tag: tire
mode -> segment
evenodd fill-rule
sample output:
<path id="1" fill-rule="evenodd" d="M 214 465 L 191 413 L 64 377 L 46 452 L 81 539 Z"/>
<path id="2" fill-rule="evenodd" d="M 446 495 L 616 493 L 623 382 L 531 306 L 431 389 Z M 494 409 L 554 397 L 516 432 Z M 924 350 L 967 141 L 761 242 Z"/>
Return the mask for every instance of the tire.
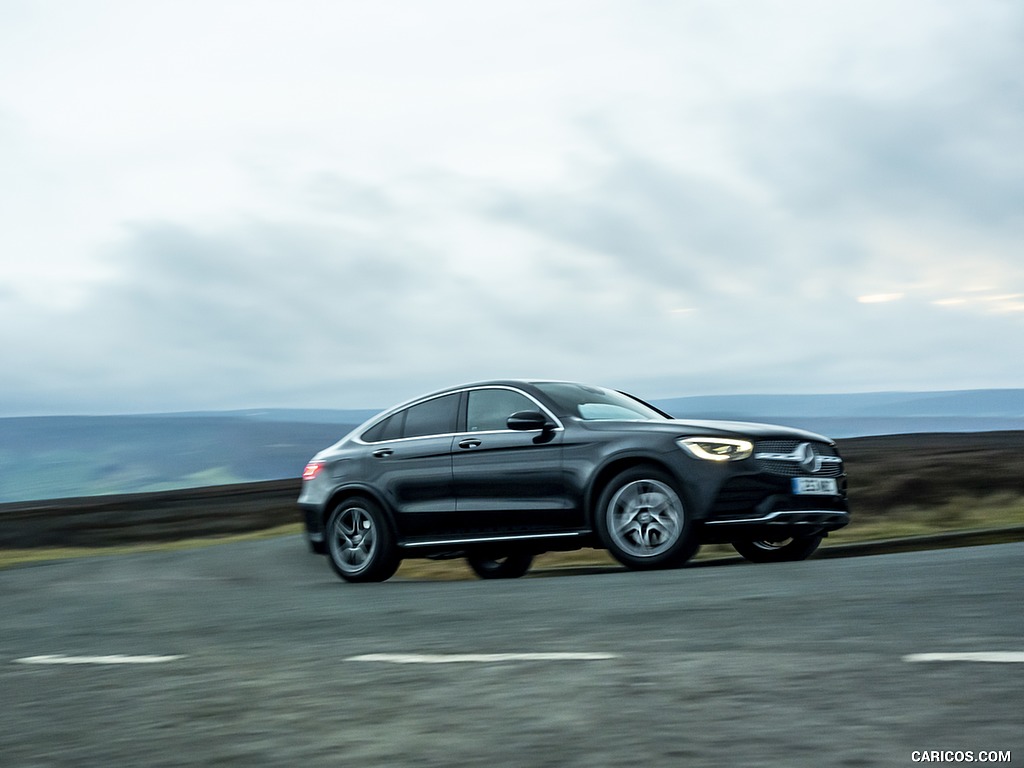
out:
<path id="1" fill-rule="evenodd" d="M 378 582 L 387 580 L 395 573 L 400 563 L 400 559 L 393 535 L 380 505 L 366 498 L 354 497 L 342 501 L 331 513 L 325 528 L 326 552 L 332 568 L 339 577 L 348 582 Z"/>
<path id="2" fill-rule="evenodd" d="M 307 537 L 307 541 L 308 547 L 311 553 L 319 555 L 323 555 L 327 553 L 327 546 L 325 541 L 315 541 Z"/>
<path id="3" fill-rule="evenodd" d="M 627 470 L 615 478 L 602 492 L 596 509 L 595 526 L 601 540 L 613 557 L 630 569 L 643 570 L 678 567 L 691 558 L 700 547 L 696 532 L 674 480 L 664 472 L 655 468 L 641 466 Z"/>
<path id="4" fill-rule="evenodd" d="M 522 577 L 529 569 L 533 560 L 533 555 L 529 553 L 515 553 L 503 555 L 495 553 L 484 552 L 467 554 L 466 559 L 469 565 L 480 579 L 509 579 Z"/>
<path id="5" fill-rule="evenodd" d="M 748 560 L 755 563 L 768 563 L 794 561 L 800 561 L 809 557 L 818 547 L 823 537 L 822 533 L 813 535 L 793 537 L 776 540 L 764 540 L 733 542 L 733 546 L 739 554 Z"/>

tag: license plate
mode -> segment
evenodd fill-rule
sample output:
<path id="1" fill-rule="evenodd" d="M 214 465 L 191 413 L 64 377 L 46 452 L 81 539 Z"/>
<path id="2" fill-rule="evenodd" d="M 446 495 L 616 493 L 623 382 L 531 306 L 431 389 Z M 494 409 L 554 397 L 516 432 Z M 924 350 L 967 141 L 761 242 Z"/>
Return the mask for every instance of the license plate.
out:
<path id="1" fill-rule="evenodd" d="M 838 489 L 836 480 L 831 478 L 815 478 L 800 477 L 796 478 L 792 478 L 792 490 L 795 495 L 838 495 Z"/>

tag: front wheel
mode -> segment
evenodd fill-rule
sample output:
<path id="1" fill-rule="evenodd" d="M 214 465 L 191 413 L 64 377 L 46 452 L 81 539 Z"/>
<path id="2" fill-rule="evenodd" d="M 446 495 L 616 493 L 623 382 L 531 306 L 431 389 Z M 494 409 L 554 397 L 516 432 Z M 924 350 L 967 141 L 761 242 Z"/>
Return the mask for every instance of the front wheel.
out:
<path id="1" fill-rule="evenodd" d="M 323 540 L 315 541 L 307 536 L 307 544 L 310 552 L 314 554 L 323 555 L 327 553 L 327 543 Z"/>
<path id="2" fill-rule="evenodd" d="M 622 473 L 611 482 L 601 495 L 598 504 L 595 522 L 599 536 L 611 554 L 621 563 L 632 569 L 652 569 L 678 567 L 692 557 L 699 547 L 699 542 L 684 504 L 672 478 L 665 473 L 652 467 L 636 467 Z"/>
<path id="3" fill-rule="evenodd" d="M 468 563 L 477 576 L 483 579 L 519 578 L 529 570 L 533 560 L 533 555 L 528 553 L 515 553 L 502 556 L 496 556 L 492 553 L 469 553 L 466 558 Z"/>
<path id="4" fill-rule="evenodd" d="M 343 501 L 335 508 L 329 517 L 325 532 L 327 555 L 333 570 L 343 579 L 350 582 L 364 582 L 385 581 L 395 573 L 400 563 L 400 557 L 387 521 L 381 508 L 371 500 L 362 498 L 351 498 Z"/>
<path id="5" fill-rule="evenodd" d="M 818 547 L 823 538 L 822 534 L 792 537 L 775 540 L 761 540 L 733 542 L 733 546 L 739 554 L 751 562 L 760 563 L 767 563 L 793 561 L 799 561 L 808 558 Z"/>

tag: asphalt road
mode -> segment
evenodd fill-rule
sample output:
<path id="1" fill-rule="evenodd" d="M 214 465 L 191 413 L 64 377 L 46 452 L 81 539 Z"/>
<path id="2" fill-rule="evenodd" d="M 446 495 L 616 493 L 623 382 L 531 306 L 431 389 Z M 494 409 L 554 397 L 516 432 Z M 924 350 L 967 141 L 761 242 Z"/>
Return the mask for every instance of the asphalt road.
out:
<path id="1" fill-rule="evenodd" d="M 0 571 L 0 766 L 186 766 L 913 766 L 912 753 L 921 750 L 1011 751 L 1015 763 L 1024 763 L 1024 665 L 1020 663 L 909 662 L 906 655 L 933 652 L 1024 652 L 1024 544 L 762 566 L 731 563 L 655 573 L 612 572 L 499 582 L 392 581 L 379 585 L 345 585 L 295 537 L 186 551 L 79 560 Z M 353 659 L 367 654 L 464 655 L 451 663 L 396 663 Z M 104 663 L 111 655 L 177 657 L 157 663 Z M 486 654 L 594 654 L 555 659 Z"/>

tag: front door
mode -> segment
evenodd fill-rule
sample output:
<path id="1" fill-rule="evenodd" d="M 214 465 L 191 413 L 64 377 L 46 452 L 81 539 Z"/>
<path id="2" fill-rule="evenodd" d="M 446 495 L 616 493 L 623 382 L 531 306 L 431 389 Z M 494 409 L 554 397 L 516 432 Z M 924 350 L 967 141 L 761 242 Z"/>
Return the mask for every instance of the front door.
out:
<path id="1" fill-rule="evenodd" d="M 562 430 L 513 431 L 506 427 L 507 418 L 519 410 L 542 410 L 537 403 L 517 390 L 504 387 L 488 387 L 468 391 L 465 403 L 465 422 L 452 447 L 452 469 L 459 525 L 468 533 L 493 534 L 535 533 L 544 530 L 564 530 L 573 527 L 574 506 L 568 494 L 562 467 Z"/>

